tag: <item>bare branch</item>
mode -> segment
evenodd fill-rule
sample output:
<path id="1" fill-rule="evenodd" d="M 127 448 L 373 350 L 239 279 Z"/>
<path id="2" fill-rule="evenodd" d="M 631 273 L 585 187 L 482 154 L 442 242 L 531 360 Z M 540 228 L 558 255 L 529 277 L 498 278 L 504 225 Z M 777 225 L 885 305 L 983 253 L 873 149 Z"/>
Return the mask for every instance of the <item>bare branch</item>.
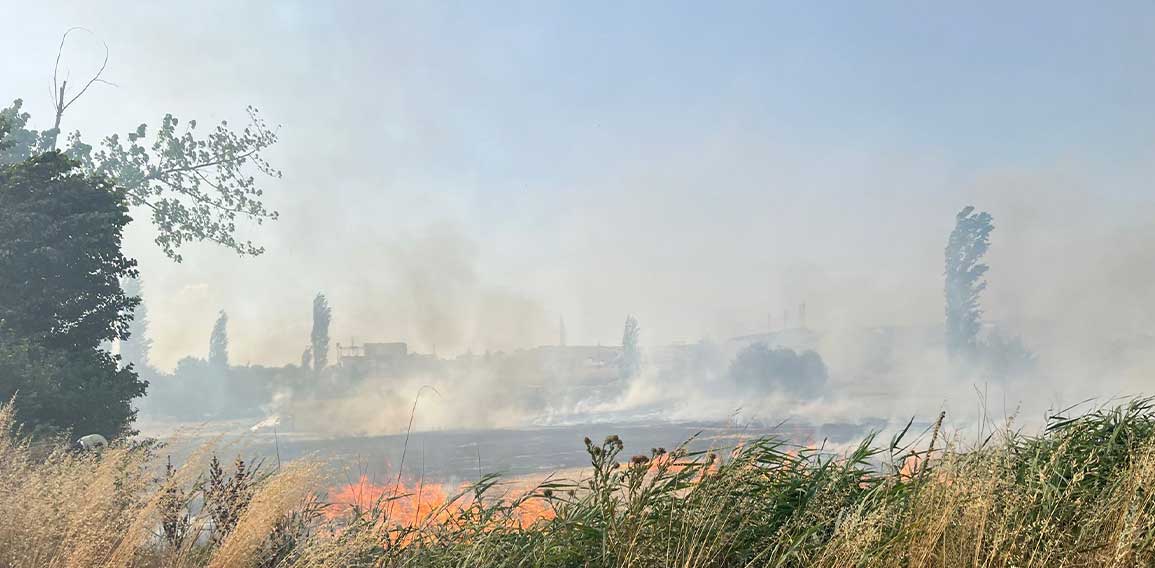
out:
<path id="1" fill-rule="evenodd" d="M 57 102 L 56 98 L 60 90 L 60 86 L 58 82 L 58 74 L 59 64 L 62 56 L 63 48 L 67 39 L 68 35 L 77 30 L 82 30 L 89 31 L 81 27 L 74 27 L 69 29 L 63 34 L 58 50 L 55 62 L 53 76 L 53 88 L 54 106 L 57 106 Z"/>
<path id="2" fill-rule="evenodd" d="M 65 111 L 84 94 L 94 83 L 101 83 L 114 86 L 116 85 L 100 78 L 107 66 L 109 55 L 109 49 L 106 42 L 100 40 L 104 48 L 104 56 L 101 66 L 76 94 L 66 101 L 65 100 L 68 78 L 66 77 L 63 83 L 59 82 L 59 65 L 62 58 L 63 49 L 70 34 L 75 31 L 84 31 L 96 37 L 95 33 L 84 27 L 74 27 L 69 29 L 63 34 L 55 61 L 53 73 L 53 100 L 56 116 L 53 130 L 57 133 L 52 136 L 52 146 L 55 147 L 62 117 Z"/>
<path id="3" fill-rule="evenodd" d="M 101 75 L 107 66 L 109 55 L 109 50 L 107 44 L 101 40 L 105 51 L 105 55 L 100 68 L 92 78 L 85 84 L 83 88 L 64 105 L 62 110 L 65 110 L 87 91 L 94 83 L 99 82 L 110 84 L 112 84 L 101 80 Z"/>

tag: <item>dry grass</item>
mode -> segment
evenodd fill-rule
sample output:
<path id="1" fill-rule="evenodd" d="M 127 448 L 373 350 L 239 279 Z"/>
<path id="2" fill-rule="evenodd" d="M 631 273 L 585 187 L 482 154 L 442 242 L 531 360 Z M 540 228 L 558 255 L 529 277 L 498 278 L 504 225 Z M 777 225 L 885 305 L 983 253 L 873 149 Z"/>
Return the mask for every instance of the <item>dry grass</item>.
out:
<path id="1" fill-rule="evenodd" d="M 149 447 L 111 448 L 99 455 L 73 455 L 51 444 L 35 447 L 23 441 L 13 427 L 11 406 L 0 407 L 0 567 L 77 566 L 559 566 L 844 566 L 917 567 L 1142 566 L 1155 564 L 1155 413 L 1146 399 L 1054 422 L 1036 437 L 1005 431 L 1000 438 L 963 450 L 956 440 L 945 444 L 936 433 L 918 451 L 900 436 L 881 445 L 871 438 L 843 456 L 831 456 L 766 439 L 752 441 L 719 457 L 680 449 L 624 458 L 624 443 L 615 437 L 588 444 L 589 474 L 576 481 L 547 480 L 514 499 L 492 499 L 498 480 L 490 477 L 439 505 L 444 509 L 420 523 L 389 517 L 391 494 L 337 516 L 320 514 L 318 465 L 304 462 L 263 475 L 247 464 L 207 467 L 209 449 L 168 473 Z M 529 501 L 549 512 L 527 523 L 521 508 Z"/>

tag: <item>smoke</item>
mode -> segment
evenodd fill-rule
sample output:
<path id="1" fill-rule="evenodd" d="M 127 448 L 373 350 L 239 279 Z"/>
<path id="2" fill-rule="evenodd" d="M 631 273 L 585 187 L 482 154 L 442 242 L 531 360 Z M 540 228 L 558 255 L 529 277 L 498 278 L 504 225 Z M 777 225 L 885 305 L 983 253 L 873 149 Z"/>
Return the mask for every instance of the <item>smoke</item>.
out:
<path id="1" fill-rule="evenodd" d="M 856 251 L 857 260 L 837 264 L 820 259 L 780 262 L 777 289 L 790 319 L 798 302 L 806 302 L 810 327 L 819 333 L 813 346 L 831 368 L 831 383 L 822 396 L 802 401 L 776 393 L 762 398 L 737 396 L 714 383 L 724 366 L 679 381 L 652 370 L 641 375 L 614 408 L 661 406 L 676 418 L 719 419 L 735 411 L 764 419 L 863 420 L 875 417 L 901 423 L 913 415 L 932 418 L 945 409 L 953 426 L 966 429 L 984 421 L 1000 421 L 1014 415 L 1020 424 L 1038 424 L 1044 416 L 1087 399 L 1105 400 L 1148 392 L 1155 359 L 1155 235 L 1148 220 L 1155 209 L 1144 182 L 1098 171 L 1084 163 L 1071 162 L 1035 170 L 994 171 L 951 182 L 932 196 L 891 204 L 878 219 L 893 236 L 881 250 L 853 240 L 843 242 L 847 251 Z M 969 203 L 994 215 L 996 227 L 989 256 L 989 288 L 982 298 L 987 341 L 1020 341 L 1034 356 L 1034 366 L 1000 377 L 983 368 L 960 368 L 947 357 L 942 344 L 942 251 L 956 211 Z M 737 312 L 729 329 L 757 330 L 759 316 L 768 316 L 771 328 L 783 321 L 779 310 Z M 807 213 L 826 231 L 823 208 Z M 800 242 L 817 236 L 803 231 Z"/>
<path id="2" fill-rule="evenodd" d="M 1111 41 L 1090 52 L 1057 35 L 1024 46 L 1014 26 L 986 37 L 986 58 L 974 58 L 973 36 L 943 38 L 943 51 L 893 50 L 866 42 L 851 49 L 829 48 L 829 18 L 781 19 L 785 34 L 749 34 L 750 44 L 717 43 L 715 53 L 637 49 L 638 34 L 674 33 L 680 26 L 603 26 L 604 17 L 582 19 L 498 14 L 445 18 L 442 10 L 356 10 L 243 8 L 236 19 L 199 6 L 180 11 L 181 30 L 149 24 L 173 9 L 94 8 L 86 2 L 67 9 L 110 44 L 116 89 L 93 89 L 65 119 L 91 141 L 173 112 L 212 123 L 251 102 L 285 125 L 271 161 L 286 174 L 267 194 L 282 219 L 250 235 L 270 252 L 246 260 L 212 247 L 191 247 L 179 266 L 159 256 L 143 221 L 130 226 L 129 253 L 141 259 L 157 367 L 169 371 L 186 354 L 204 358 L 211 322 L 220 308 L 230 313 L 231 360 L 274 367 L 297 361 L 309 338 L 310 299 L 321 290 L 332 303 L 334 342 L 407 341 L 412 351 L 451 360 L 459 355 L 525 349 L 555 341 L 558 316 L 565 316 L 570 345 L 617 345 L 626 313 L 639 316 L 648 362 L 630 382 L 589 384 L 566 368 L 504 368 L 500 359 L 439 373 L 367 379 L 330 398 L 292 376 L 262 387 L 260 397 L 229 406 L 290 408 L 304 428 L 338 433 L 395 431 L 407 422 L 414 397 L 428 383 L 418 409 L 419 428 L 492 427 L 629 416 L 671 419 L 850 420 L 938 415 L 970 424 L 988 413 L 1031 417 L 1082 400 L 1148 391 L 1155 358 L 1155 235 L 1147 85 L 1132 79 L 1151 75 L 1128 54 L 1150 51 Z M 983 320 L 1036 354 L 1035 368 L 1008 378 L 955 368 L 942 351 L 942 250 L 957 211 L 968 204 L 995 216 Z M 814 398 L 742 393 L 726 381 L 736 337 L 798 326 L 797 307 L 805 302 L 813 349 L 830 369 L 826 388 Z M 25 96 L 39 126 L 52 115 L 42 89 L 61 27 L 59 13 L 31 4 L 11 39 L 27 54 L 11 66 L 12 96 Z M 713 346 L 699 364 L 670 364 L 662 348 L 705 338 Z M 1008 84 L 1003 72 L 1020 67 L 1049 80 Z M 1002 62 L 994 81 L 972 65 L 979 59 Z M 645 35 L 649 46 L 669 46 L 673 36 Z M 712 38 L 748 37 L 721 26 Z M 943 14 L 935 25 L 956 23 L 958 14 Z M 871 37 L 919 37 L 908 33 L 874 33 Z M 206 49 L 239 57 L 205 57 Z"/>
<path id="3" fill-rule="evenodd" d="M 516 291 L 488 285 L 482 282 L 478 274 L 477 245 L 447 227 L 436 227 L 414 239 L 392 244 L 388 254 L 389 264 L 395 273 L 393 298 L 409 312 L 405 316 L 411 330 L 403 338 L 412 338 L 417 347 L 455 354 L 465 352 L 510 349 L 539 344 L 547 338 L 551 326 L 546 311 L 539 302 Z"/>
<path id="4" fill-rule="evenodd" d="M 271 411 L 294 416 L 298 429 L 332 435 L 395 433 L 407 424 L 415 396 L 422 391 L 415 426 L 420 429 L 495 428 L 605 420 L 721 420 L 872 423 L 875 419 L 902 424 L 912 416 L 932 418 L 945 409 L 954 428 L 972 428 L 981 421 L 1015 415 L 1026 424 L 1080 400 L 1142 393 L 1152 370 L 1155 321 L 1155 234 L 1147 221 L 1153 204 L 1128 191 L 1092 198 L 1095 176 L 1059 167 L 1047 172 L 992 173 L 961 182 L 953 197 L 890 212 L 904 231 L 871 261 L 777 260 L 772 282 L 779 309 L 765 309 L 766 299 L 749 299 L 753 307 L 701 326 L 703 341 L 671 346 L 663 327 L 673 320 L 647 297 L 641 319 L 644 365 L 631 380 L 589 379 L 594 372 L 531 348 L 556 342 L 556 314 L 537 298 L 543 293 L 507 285 L 484 268 L 483 244 L 446 222 L 404 231 L 384 243 L 359 247 L 379 250 L 374 264 L 328 265 L 339 285 L 328 291 L 334 307 L 334 337 L 364 341 L 408 341 L 412 351 L 442 359 L 442 365 L 398 376 L 364 378 L 344 386 L 337 396 L 319 396 L 324 389 L 299 384 L 278 391 Z M 988 290 L 983 294 L 985 337 L 1020 341 L 1034 356 L 1034 366 L 1000 377 L 981 367 L 960 369 L 943 350 L 942 250 L 956 211 L 968 203 L 994 215 Z M 730 375 L 730 365 L 745 343 L 732 340 L 739 333 L 755 333 L 770 345 L 817 352 L 828 369 L 829 381 L 819 393 L 799 398 L 782 389 L 756 392 L 741 388 Z M 308 334 L 307 298 L 301 298 L 301 309 L 263 326 L 280 342 L 293 329 L 303 346 Z M 715 270 L 711 275 L 729 288 L 749 288 L 750 272 Z M 623 279 L 635 268 L 625 268 L 619 275 L 589 274 L 622 283 L 621 294 L 645 293 L 644 282 Z M 681 304 L 657 291 L 678 289 L 681 282 L 649 281 L 664 310 L 677 311 Z M 866 258 L 876 251 L 849 241 L 844 245 Z M 789 331 L 801 327 L 799 304 L 806 303 L 806 335 Z M 189 287 L 186 294 L 205 294 L 205 288 Z"/>
<path id="5" fill-rule="evenodd" d="M 1137 393 L 1153 370 L 1150 354 L 1155 326 L 1155 262 L 1155 235 L 1148 220 L 1155 210 L 1142 185 L 1117 187 L 1111 174 L 1096 175 L 1067 166 L 1045 175 L 1017 173 L 994 175 L 980 181 L 980 188 L 989 195 L 997 226 L 990 256 L 991 273 L 986 317 L 1020 336 L 1037 355 L 1040 367 L 1036 383 L 1023 385 L 1021 396 L 1030 391 L 1051 394 L 1069 403 L 1084 397 L 1104 397 Z"/>
<path id="6" fill-rule="evenodd" d="M 479 271 L 478 245 L 450 225 L 440 224 L 422 228 L 418 234 L 392 240 L 382 252 L 381 264 L 375 267 L 379 288 L 351 297 L 347 290 L 342 299 L 349 301 L 344 329 L 353 331 L 364 340 L 406 341 L 418 350 L 452 356 L 465 352 L 510 349 L 539 344 L 546 339 L 552 325 L 546 311 L 538 301 L 515 290 L 510 290 L 484 282 Z M 388 322 L 378 318 L 382 306 L 387 306 L 396 321 Z"/>

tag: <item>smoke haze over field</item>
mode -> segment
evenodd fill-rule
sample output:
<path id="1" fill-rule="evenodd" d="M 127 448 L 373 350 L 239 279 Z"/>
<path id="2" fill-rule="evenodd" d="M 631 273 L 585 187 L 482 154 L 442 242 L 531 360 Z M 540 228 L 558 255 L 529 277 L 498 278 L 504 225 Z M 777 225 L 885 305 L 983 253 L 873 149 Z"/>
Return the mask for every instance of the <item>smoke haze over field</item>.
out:
<path id="1" fill-rule="evenodd" d="M 1155 364 L 1155 129 L 1155 6 L 1138 2 L 1099 11 L 1078 3 L 984 4 L 930 10 L 901 3 L 812 7 L 802 11 L 754 3 L 731 5 L 703 14 L 691 3 L 480 5 L 281 2 L 261 5 L 217 0 L 195 3 L 20 3 L 0 44 L 10 54 L 0 95 L 24 99 L 38 127 L 50 127 L 49 79 L 59 36 L 70 25 L 83 25 L 109 45 L 108 86 L 97 86 L 70 110 L 63 125 L 94 139 L 172 114 L 204 121 L 241 120 L 247 103 L 282 128 L 270 158 L 285 177 L 268 183 L 267 199 L 282 217 L 250 232 L 268 253 L 245 259 L 206 244 L 188 247 L 183 265 L 164 259 L 146 222 L 131 225 L 127 252 L 140 260 L 156 366 L 169 371 L 186 355 L 204 356 L 216 312 L 229 312 L 232 364 L 296 364 L 309 339 L 312 295 L 323 290 L 333 308 L 334 342 L 406 341 L 414 351 L 448 357 L 555 344 L 563 317 L 570 345 L 619 345 L 625 315 L 637 315 L 646 349 L 704 338 L 722 346 L 731 338 L 786 327 L 782 314 L 806 303 L 808 327 L 823 332 L 815 348 L 830 366 L 830 394 L 804 405 L 775 395 L 710 397 L 708 378 L 643 372 L 620 396 L 580 410 L 601 413 L 660 407 L 681 418 L 725 418 L 745 401 L 748 414 L 788 413 L 829 419 L 934 413 L 942 405 L 972 413 L 981 376 L 951 376 L 941 352 L 896 339 L 895 360 L 883 375 L 868 374 L 861 330 L 879 327 L 938 329 L 943 319 L 943 249 L 958 209 L 971 204 L 995 217 L 983 318 L 1019 338 L 1038 356 L 1038 370 L 1005 388 L 1006 407 L 1028 398 L 1042 407 L 1152 389 Z M 469 416 L 507 377 L 471 377 L 430 409 L 429 421 L 451 426 L 510 426 L 541 409 L 535 399 Z M 427 375 L 382 390 L 372 385 L 349 399 L 368 415 L 387 405 L 393 429 Z M 99 41 L 84 35 L 65 51 L 76 76 L 98 62 Z M 362 421 L 358 410 L 339 406 L 324 411 Z M 725 374 L 729 353 L 708 374 Z"/>

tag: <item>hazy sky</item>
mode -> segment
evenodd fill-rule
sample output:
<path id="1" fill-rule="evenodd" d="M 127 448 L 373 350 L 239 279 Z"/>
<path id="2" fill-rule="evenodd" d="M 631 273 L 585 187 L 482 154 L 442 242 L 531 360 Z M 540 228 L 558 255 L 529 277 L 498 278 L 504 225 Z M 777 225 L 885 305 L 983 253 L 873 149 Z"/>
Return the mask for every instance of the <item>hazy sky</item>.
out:
<path id="1" fill-rule="evenodd" d="M 168 367 L 185 354 L 203 355 L 217 309 L 230 312 L 233 362 L 294 362 L 308 339 L 311 296 L 321 290 L 330 296 L 337 340 L 409 340 L 418 350 L 451 353 L 552 342 L 558 318 L 565 317 L 570 343 L 617 343 L 626 313 L 638 315 L 647 344 L 760 331 L 786 309 L 806 301 L 814 325 L 933 322 L 941 318 L 941 251 L 957 210 L 970 202 L 996 216 L 988 315 L 1035 317 L 1054 306 L 1038 300 L 1040 289 L 1063 290 L 1058 265 L 1097 262 L 1086 242 L 1129 243 L 1140 260 L 1150 260 L 1155 164 L 1155 4 L 1147 2 L 932 3 L 726 3 L 713 9 L 702 3 L 318 2 L 7 2 L 0 97 L 23 98 L 38 127 L 49 127 L 51 69 L 60 35 L 72 25 L 89 28 L 110 47 L 109 86 L 95 88 L 71 109 L 64 127 L 83 131 L 89 141 L 173 114 L 207 124 L 227 117 L 239 124 L 249 103 L 280 127 L 281 142 L 269 157 L 285 176 L 266 184 L 269 201 L 283 219 L 252 234 L 269 252 L 261 258 L 240 258 L 206 244 L 187 248 L 182 266 L 162 258 L 144 221 L 133 228 L 128 250 L 141 260 L 158 364 Z M 81 77 L 101 52 L 99 43 L 83 34 L 67 46 L 65 65 Z M 1124 254 L 1115 264 L 1128 272 L 1133 257 Z"/>

